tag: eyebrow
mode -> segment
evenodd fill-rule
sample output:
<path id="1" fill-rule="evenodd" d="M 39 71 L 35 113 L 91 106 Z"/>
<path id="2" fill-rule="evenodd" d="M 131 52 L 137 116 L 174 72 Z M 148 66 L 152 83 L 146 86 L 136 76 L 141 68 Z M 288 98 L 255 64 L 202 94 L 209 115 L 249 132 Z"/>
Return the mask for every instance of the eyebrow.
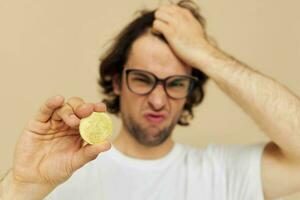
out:
<path id="1" fill-rule="evenodd" d="M 173 74 L 166 77 L 160 77 L 152 72 L 147 70 L 136 68 L 135 68 L 132 66 L 124 66 L 124 70 L 128 69 L 131 70 L 136 70 L 142 72 L 150 73 L 150 74 L 154 75 L 159 78 L 164 79 L 171 76 L 192 76 L 192 73 L 188 74 Z"/>

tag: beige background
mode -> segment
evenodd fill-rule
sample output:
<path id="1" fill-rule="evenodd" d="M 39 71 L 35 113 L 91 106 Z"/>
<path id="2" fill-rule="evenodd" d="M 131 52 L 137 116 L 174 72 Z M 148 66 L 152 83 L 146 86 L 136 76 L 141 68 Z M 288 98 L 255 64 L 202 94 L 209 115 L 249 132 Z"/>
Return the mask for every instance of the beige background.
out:
<path id="1" fill-rule="evenodd" d="M 98 76 L 97 69 L 99 56 L 107 43 L 133 16 L 134 10 L 146 7 L 152 7 L 158 5 L 159 1 L 142 0 L 120 1 L 114 0 L 108 1 L 92 0 L 86 1 L 62 0 L 5 0 L 0 0 L 0 89 L 1 93 L 0 116 L 1 125 L 0 144 L 0 174 L 6 171 L 12 164 L 13 148 L 17 138 L 26 122 L 34 113 L 42 102 L 50 96 L 57 94 L 62 94 L 67 98 L 73 96 L 79 96 L 91 102 L 97 101 L 101 99 L 96 82 Z M 281 1 L 271 0 L 254 0 L 250 1 L 230 0 L 223 1 L 217 0 L 197 0 L 207 21 L 208 33 L 217 40 L 221 48 L 263 73 L 267 74 L 282 82 L 299 95 L 300 91 L 299 77 L 300 37 L 299 10 L 300 2 L 296 0 Z M 247 115 L 217 88 L 211 81 L 207 86 L 207 95 L 204 102 L 196 111 L 196 117 L 189 128 L 178 128 L 175 132 L 175 140 L 199 147 L 211 142 L 218 143 L 250 143 L 268 140 Z M 285 199 L 293 200 L 300 199 L 300 194 Z M 118 120 L 114 118 L 117 133 L 119 125 Z"/>

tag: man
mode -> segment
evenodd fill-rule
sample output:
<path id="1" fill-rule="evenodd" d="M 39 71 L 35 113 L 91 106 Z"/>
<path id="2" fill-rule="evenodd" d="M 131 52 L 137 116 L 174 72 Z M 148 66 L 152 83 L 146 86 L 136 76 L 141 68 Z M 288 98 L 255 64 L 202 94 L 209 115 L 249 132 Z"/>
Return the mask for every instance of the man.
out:
<path id="1" fill-rule="evenodd" d="M 51 97 L 42 107 L 33 120 L 31 120 L 21 136 L 16 148 L 13 168 L 1 183 L 1 199 L 168 199 L 231 199 L 270 199 L 300 191 L 300 100 L 281 84 L 255 71 L 224 53 L 208 42 L 199 16 L 195 15 L 187 0 L 175 5 L 162 6 L 155 11 L 149 14 L 151 23 L 139 23 L 138 19 L 131 24 L 136 29 L 144 30 L 138 34 L 128 27 L 119 36 L 129 35 L 133 42 L 119 38 L 125 49 L 112 47 L 101 64 L 101 85 L 110 97 L 106 102 L 109 111 L 117 114 L 119 110 L 123 125 L 112 147 L 108 142 L 98 145 L 85 145 L 77 132 L 80 119 L 90 115 L 93 111 L 102 112 L 106 109 L 103 104 L 86 103 L 78 97 L 74 97 L 65 102 L 62 96 Z M 202 87 L 206 80 L 206 73 L 218 86 L 244 109 L 266 133 L 271 140 L 268 144 L 230 147 L 211 145 L 204 149 L 195 149 L 172 142 L 171 133 L 177 123 L 186 125 L 192 113 L 192 106 L 201 102 L 203 95 Z M 104 68 L 111 65 L 117 68 Z M 120 59 L 114 60 L 118 55 Z M 141 17 L 148 15 L 144 13 Z"/>

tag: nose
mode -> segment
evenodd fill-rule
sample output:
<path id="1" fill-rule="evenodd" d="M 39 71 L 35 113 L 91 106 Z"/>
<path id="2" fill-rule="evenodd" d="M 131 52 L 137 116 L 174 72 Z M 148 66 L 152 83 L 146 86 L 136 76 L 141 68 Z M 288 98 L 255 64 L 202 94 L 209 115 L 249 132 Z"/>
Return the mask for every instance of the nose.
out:
<path id="1" fill-rule="evenodd" d="M 163 109 L 166 104 L 167 100 L 167 95 L 164 90 L 164 88 L 162 84 L 158 84 L 149 95 L 148 98 L 148 102 L 153 110 L 154 110 L 158 111 Z"/>

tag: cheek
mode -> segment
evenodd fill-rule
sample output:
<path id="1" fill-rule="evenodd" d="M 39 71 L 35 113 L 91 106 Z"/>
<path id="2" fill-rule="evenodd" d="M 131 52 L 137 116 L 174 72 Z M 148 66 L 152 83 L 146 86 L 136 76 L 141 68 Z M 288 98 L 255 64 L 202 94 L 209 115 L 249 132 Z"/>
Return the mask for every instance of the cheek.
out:
<path id="1" fill-rule="evenodd" d="M 185 104 L 186 102 L 186 100 L 176 100 L 172 102 L 171 101 L 171 105 L 173 112 L 172 110 L 174 116 L 175 114 L 176 116 L 181 115 L 182 112 Z"/>
<path id="2" fill-rule="evenodd" d="M 130 116 L 138 115 L 138 112 L 142 110 L 142 106 L 144 101 L 144 97 L 139 96 L 133 93 L 126 88 L 123 87 L 121 91 L 121 96 L 120 100 L 121 108 L 121 112 L 122 112 L 126 115 L 132 115 Z"/>

